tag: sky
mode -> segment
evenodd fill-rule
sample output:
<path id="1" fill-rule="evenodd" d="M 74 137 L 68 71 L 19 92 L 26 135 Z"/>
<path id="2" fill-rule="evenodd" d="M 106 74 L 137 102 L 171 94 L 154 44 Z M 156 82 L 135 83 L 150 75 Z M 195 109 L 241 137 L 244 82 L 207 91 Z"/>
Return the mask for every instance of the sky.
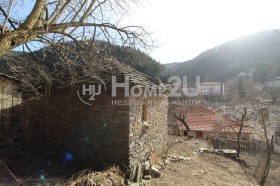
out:
<path id="1" fill-rule="evenodd" d="M 280 27 L 280 0 L 175 0 L 171 1 L 155 0 L 148 0 L 135 9 L 131 15 L 135 23 L 145 25 L 152 34 L 157 43 L 158 48 L 154 49 L 149 53 L 153 58 L 162 63 L 181 62 L 192 59 L 204 51 L 230 40 L 246 35 L 266 30 L 276 29 Z"/>

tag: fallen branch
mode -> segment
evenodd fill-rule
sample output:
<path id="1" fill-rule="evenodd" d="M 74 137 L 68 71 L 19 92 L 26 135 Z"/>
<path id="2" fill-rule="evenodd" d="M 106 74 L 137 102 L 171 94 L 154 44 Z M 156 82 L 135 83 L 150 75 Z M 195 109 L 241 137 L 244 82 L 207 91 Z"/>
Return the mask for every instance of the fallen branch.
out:
<path id="1" fill-rule="evenodd" d="M 4 164 L 6 169 L 9 173 L 14 179 L 16 182 L 19 182 L 15 185 L 20 185 L 29 180 L 29 179 L 22 178 L 18 179 L 12 172 L 8 167 L 5 161 L 3 159 L 2 161 Z"/>

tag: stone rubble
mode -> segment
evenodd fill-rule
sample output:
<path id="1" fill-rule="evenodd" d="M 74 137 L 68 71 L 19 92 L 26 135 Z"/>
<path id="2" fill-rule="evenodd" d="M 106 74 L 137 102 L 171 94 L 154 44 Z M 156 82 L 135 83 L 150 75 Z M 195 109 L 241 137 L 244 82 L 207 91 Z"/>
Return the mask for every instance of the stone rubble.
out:
<path id="1" fill-rule="evenodd" d="M 151 165 L 150 161 L 146 161 L 144 164 L 144 167 L 145 171 L 150 171 L 150 175 L 145 175 L 144 178 L 140 184 L 144 186 L 149 184 L 152 179 L 153 178 L 157 178 L 161 176 L 162 174 L 160 171 L 171 163 L 177 163 L 183 161 L 190 161 L 191 159 L 190 157 L 178 156 L 172 155 L 168 155 L 164 162 L 165 163 L 160 163 L 157 165 Z M 222 149 L 204 148 L 203 147 L 196 149 L 193 153 L 195 156 L 198 152 L 200 154 L 204 153 L 208 153 L 223 154 L 226 149 Z M 200 173 L 204 174 L 207 173 L 203 170 L 200 170 L 200 172 L 194 172 L 190 173 L 194 176 L 198 176 L 199 174 Z M 176 141 L 179 142 L 181 141 Z M 196 143 L 197 145 L 197 140 Z"/>
<path id="2" fill-rule="evenodd" d="M 174 163 L 182 161 L 187 161 L 185 160 L 189 161 L 191 158 L 190 157 L 176 156 L 168 156 L 166 160 L 164 162 L 165 167 L 166 166 L 171 163 Z"/>

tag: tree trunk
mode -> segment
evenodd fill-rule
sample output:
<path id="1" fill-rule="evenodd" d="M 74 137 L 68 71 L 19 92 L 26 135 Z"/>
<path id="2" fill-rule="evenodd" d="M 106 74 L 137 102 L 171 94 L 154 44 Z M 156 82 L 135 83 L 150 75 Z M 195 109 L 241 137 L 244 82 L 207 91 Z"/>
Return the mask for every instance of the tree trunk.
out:
<path id="1" fill-rule="evenodd" d="M 245 107 L 243 108 L 244 112 L 243 114 L 242 112 L 242 115 L 240 125 L 239 130 L 237 134 L 237 145 L 238 143 L 237 154 L 238 158 L 240 158 L 241 146 L 240 148 L 241 143 L 240 145 L 240 139 L 242 132 L 244 124 L 244 121 L 247 114 L 247 108 Z"/>
<path id="2" fill-rule="evenodd" d="M 0 56 L 3 56 L 6 52 L 10 51 L 15 48 L 22 44 L 23 44 L 32 40 L 37 36 L 38 32 L 34 30 L 16 30 L 11 32 L 4 34 L 6 35 L 0 35 Z"/>

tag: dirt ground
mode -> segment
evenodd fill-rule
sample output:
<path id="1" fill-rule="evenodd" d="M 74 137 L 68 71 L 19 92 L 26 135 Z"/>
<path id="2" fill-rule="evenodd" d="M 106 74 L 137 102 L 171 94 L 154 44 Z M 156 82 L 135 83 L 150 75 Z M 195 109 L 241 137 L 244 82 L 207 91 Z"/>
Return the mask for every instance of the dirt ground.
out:
<path id="1" fill-rule="evenodd" d="M 170 136 L 169 142 L 170 146 L 168 153 L 167 153 L 169 157 L 175 156 L 190 157 L 185 160 L 175 162 L 171 162 L 165 167 L 163 157 L 167 154 L 163 151 L 160 155 L 163 167 L 160 171 L 162 174 L 160 178 L 154 179 L 147 185 L 158 186 L 213 186 L 211 185 L 220 186 L 254 186 L 258 185 L 253 176 L 260 154 L 241 153 L 241 158 L 245 160 L 250 168 L 244 168 L 237 162 L 229 158 L 217 154 L 196 152 L 197 149 L 202 148 L 211 148 L 212 146 L 208 141 L 192 139 L 193 140 L 182 140 L 182 137 L 178 137 Z M 271 170 L 266 181 L 265 186 L 280 186 L 280 155 L 272 154 Z M 16 181 L 4 164 L 0 160 L 0 185 L 17 185 L 21 180 Z M 18 159 L 18 161 L 11 161 L 13 162 L 17 162 L 21 159 L 18 157 L 13 157 L 13 160 Z M 21 153 L 17 151 L 12 153 L 18 155 Z M 12 162 L 6 161 L 8 165 Z M 11 169 L 12 172 L 17 172 L 13 169 Z M 24 178 L 28 180 L 29 176 Z M 5 158 L 0 156 L 2 160 Z M 29 166 L 24 168 L 29 169 Z M 0 152 L 5 150 L 3 148 Z M 55 166 L 51 168 L 54 170 Z"/>
<path id="2" fill-rule="evenodd" d="M 279 186 L 280 184 L 280 155 L 278 154 L 273 153 L 272 155 L 271 153 L 271 159 L 270 170 L 267 178 L 265 184 L 265 186 Z M 260 154 L 255 154 L 255 155 L 247 153 L 242 153 L 241 156 L 241 158 L 245 159 L 250 168 L 247 171 L 253 174 L 258 162 L 258 160 L 260 156 Z"/>
<path id="3" fill-rule="evenodd" d="M 162 174 L 160 178 L 152 180 L 152 185 L 155 186 L 173 185 L 184 186 L 209 186 L 213 185 L 228 186 L 253 186 L 258 185 L 253 176 L 253 171 L 257 162 L 257 156 L 251 154 L 245 153 L 241 155 L 247 162 L 250 167 L 249 169 L 243 167 L 237 162 L 229 158 L 216 154 L 194 152 L 199 148 L 211 148 L 211 144 L 204 140 L 197 140 L 193 139 L 188 141 L 182 141 L 180 137 L 176 137 L 170 136 L 170 143 L 173 144 L 169 150 L 168 154 L 171 156 L 177 156 L 190 157 L 190 159 L 169 164 L 161 170 Z M 267 186 L 280 185 L 279 178 L 280 172 L 280 158 L 274 155 L 271 165 L 271 170 L 266 183 Z M 278 174 L 278 180 L 276 179 Z"/>

